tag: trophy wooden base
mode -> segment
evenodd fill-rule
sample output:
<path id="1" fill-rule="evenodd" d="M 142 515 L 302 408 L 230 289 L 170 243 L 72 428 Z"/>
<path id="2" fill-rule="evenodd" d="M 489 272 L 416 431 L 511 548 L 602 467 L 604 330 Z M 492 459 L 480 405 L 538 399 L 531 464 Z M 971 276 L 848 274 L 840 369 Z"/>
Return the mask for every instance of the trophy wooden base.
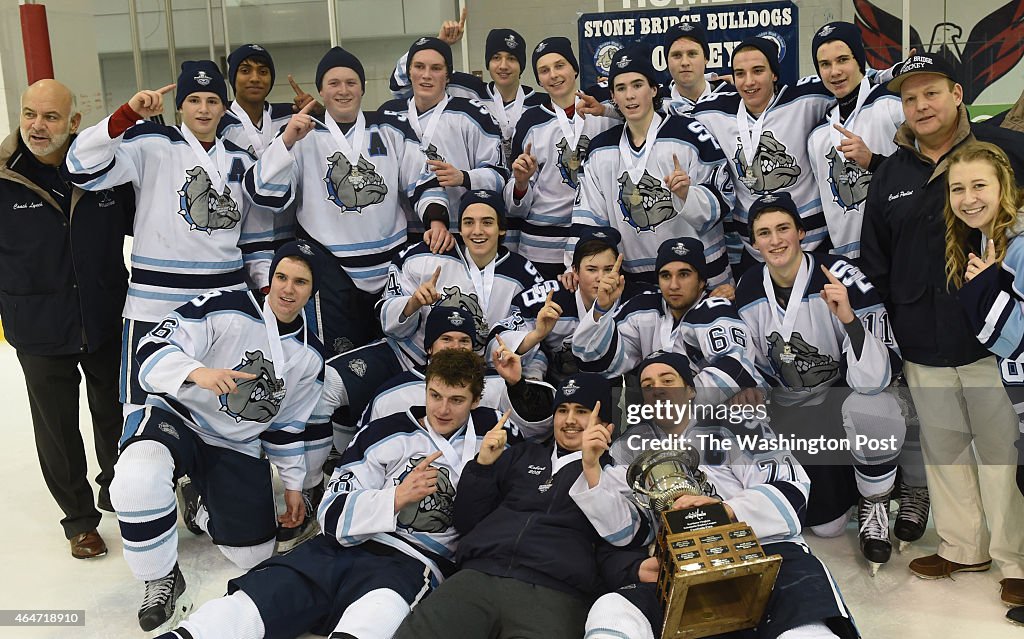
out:
<path id="1" fill-rule="evenodd" d="M 766 556 L 751 528 L 742 522 L 686 532 L 672 532 L 671 521 L 679 522 L 678 511 L 665 512 L 657 543 L 662 572 L 659 576 L 659 593 L 666 614 L 661 639 L 696 639 L 756 626 L 761 620 L 783 559 L 778 555 Z"/>

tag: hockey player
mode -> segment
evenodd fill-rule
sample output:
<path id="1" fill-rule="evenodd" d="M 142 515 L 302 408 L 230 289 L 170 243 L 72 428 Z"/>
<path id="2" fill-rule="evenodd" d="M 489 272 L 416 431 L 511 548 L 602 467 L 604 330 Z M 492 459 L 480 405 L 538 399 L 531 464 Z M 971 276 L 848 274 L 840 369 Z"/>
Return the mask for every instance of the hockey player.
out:
<path id="1" fill-rule="evenodd" d="M 547 280 L 522 293 L 515 304 L 514 316 L 498 324 L 496 329 L 510 349 L 523 356 L 525 376 L 535 379 L 547 379 L 556 386 L 568 376 L 578 372 L 579 363 L 572 351 L 572 340 L 581 318 L 590 312 L 596 300 L 601 279 L 617 268 L 619 232 L 610 227 L 583 226 L 579 233 L 571 268 L 577 282 L 576 291 L 569 290 L 558 280 Z M 517 327 L 522 327 L 504 331 L 504 326 Z"/>
<path id="2" fill-rule="evenodd" d="M 427 188 L 439 185 L 445 189 L 450 208 L 454 208 L 464 192 L 475 189 L 502 190 L 508 177 L 502 155 L 501 132 L 486 105 L 463 98 L 450 96 L 446 90 L 453 71 L 451 47 L 438 38 L 422 37 L 413 43 L 408 51 L 407 67 L 414 95 L 407 100 L 392 100 L 379 107 L 382 113 L 408 122 L 415 133 L 415 138 L 422 154 L 421 173 L 417 188 Z M 410 229 L 416 229 L 419 220 L 410 220 Z M 457 228 L 456 220 L 449 220 L 453 233 Z"/>
<path id="3" fill-rule="evenodd" d="M 228 57 L 228 82 L 235 96 L 219 125 L 220 136 L 259 158 L 280 130 L 295 112 L 313 100 L 307 93 L 304 101 L 297 97 L 294 103 L 269 104 L 266 100 L 275 83 L 275 67 L 269 52 L 258 44 L 245 44 L 234 50 Z M 295 236 L 294 210 L 290 207 L 287 211 L 276 215 L 270 210 L 255 209 L 247 216 L 242 229 L 240 244 L 247 267 L 251 270 L 266 271 L 277 247 Z"/>
<path id="4" fill-rule="evenodd" d="M 505 187 L 505 197 L 511 223 L 518 231 L 518 252 L 531 261 L 546 279 L 554 279 L 566 271 L 566 243 L 573 234 L 573 206 L 582 173 L 581 166 L 586 157 L 591 140 L 617 123 L 613 119 L 597 116 L 584 117 L 576 112 L 578 63 L 569 38 L 551 37 L 540 41 L 532 55 L 534 74 L 550 98 L 537 108 L 529 110 L 518 123 L 512 143 L 512 177 Z"/>
<path id="5" fill-rule="evenodd" d="M 889 330 L 889 316 L 871 284 L 855 266 L 843 258 L 804 252 L 800 246 L 805 234 L 796 205 L 786 192 L 762 196 L 750 207 L 750 234 L 765 263 L 751 268 L 741 280 L 736 301 L 741 318 L 748 327 L 759 369 L 773 386 L 772 421 L 775 431 L 797 438 L 810 439 L 821 436 L 833 441 L 847 440 L 852 454 L 857 491 L 859 495 L 860 548 L 872 566 L 872 574 L 890 558 L 888 508 L 896 474 L 896 459 L 902 447 L 906 428 L 903 414 L 893 395 L 883 392 L 899 372 L 902 360 Z M 846 456 L 820 456 L 809 452 L 801 456 L 814 485 L 808 505 L 807 524 L 823 535 L 840 534 L 847 521 L 848 501 L 844 498 L 851 473 Z M 848 386 L 852 391 L 831 391 Z"/>
<path id="6" fill-rule="evenodd" d="M 124 311 L 125 322 L 122 355 L 121 400 L 128 405 L 142 405 L 145 394 L 138 385 L 134 357 L 139 342 L 170 310 L 210 290 L 240 290 L 265 286 L 268 272 L 245 272 L 239 242 L 241 228 L 253 205 L 244 195 L 241 184 L 246 171 L 256 159 L 251 154 L 215 134 L 226 105 L 226 85 L 216 65 L 209 61 L 184 61 L 177 85 L 169 85 L 157 91 L 140 91 L 112 115 L 82 132 L 71 146 L 66 162 L 73 183 L 87 190 L 100 190 L 128 182 L 134 185 L 137 203 L 131 261 L 132 275 Z M 176 88 L 176 107 L 181 111 L 183 124 L 178 128 L 137 121 L 163 113 L 163 95 Z M 280 211 L 290 203 L 287 194 L 265 199 L 260 205 Z"/>
<path id="7" fill-rule="evenodd" d="M 830 240 L 831 253 L 849 258 L 857 258 L 860 252 L 860 235 L 864 204 L 873 170 L 897 148 L 892 140 L 904 117 L 899 97 L 882 85 L 872 86 L 865 74 L 866 69 L 864 45 L 858 27 L 848 22 L 831 22 L 817 31 L 812 41 L 812 51 L 817 72 L 825 87 L 837 100 L 812 130 L 807 141 L 807 153 L 818 188 Z"/>
<path id="8" fill-rule="evenodd" d="M 710 405 L 729 399 L 741 389 L 764 387 L 764 382 L 754 368 L 753 353 L 746 327 L 728 299 L 709 296 L 706 291 L 708 269 L 703 245 L 697 239 L 685 237 L 666 241 L 658 249 L 655 265 L 660 291 L 640 293 L 618 307 L 625 283 L 617 268 L 602 278 L 593 308 L 581 318 L 573 338 L 573 352 L 583 363 L 584 369 L 600 371 L 610 378 L 630 371 L 648 355 L 656 351 L 672 351 L 686 354 L 693 363 L 699 401 Z"/>
<path id="9" fill-rule="evenodd" d="M 140 383 L 149 394 L 145 407 L 128 417 L 110 492 L 118 517 L 127 562 L 136 578 L 145 581 L 145 595 L 138 614 L 142 630 L 151 631 L 192 606 L 183 594 L 187 585 L 178 566 L 174 481 L 187 473 L 203 496 L 196 522 L 231 561 L 245 571 L 273 555 L 278 520 L 287 528 L 301 524 L 306 512 L 301 493 L 307 478 L 306 443 L 317 445 L 304 430 L 322 391 L 323 376 L 322 346 L 306 326 L 301 310 L 316 287 L 319 271 L 310 245 L 300 241 L 281 246 L 272 263 L 271 291 L 262 302 L 250 291 L 211 291 L 169 313 L 142 341 L 136 355 L 140 365 Z M 284 485 L 287 511 L 276 519 L 269 464 L 273 462 Z"/>
<path id="10" fill-rule="evenodd" d="M 639 283 L 656 284 L 654 264 L 658 246 L 668 238 L 684 237 L 703 238 L 706 252 L 707 279 L 713 288 L 732 283 L 722 225 L 731 210 L 731 192 L 725 157 L 712 137 L 697 121 L 677 116 L 662 117 L 658 114 L 657 81 L 649 53 L 641 47 L 628 47 L 618 51 L 612 59 L 610 79 L 615 104 L 627 122 L 596 136 L 590 145 L 573 214 L 573 224 L 609 225 L 621 232 L 622 242 L 620 248 L 630 296 Z M 566 245 L 570 254 L 575 243 L 571 241 Z"/>
<path id="11" fill-rule="evenodd" d="M 499 191 L 471 190 L 462 195 L 459 214 L 460 236 L 457 245 L 445 253 L 432 254 L 423 242 L 406 250 L 392 263 L 387 286 L 378 310 L 385 333 L 397 342 L 404 356 L 417 365 L 425 362 L 423 337 L 426 315 L 432 310 L 461 306 L 472 313 L 477 333 L 474 345 L 478 349 L 485 347 L 492 325 L 511 316 L 516 298 L 524 291 L 541 282 L 542 278 L 528 260 L 504 248 L 501 243 L 506 227 L 504 203 Z"/>
<path id="12" fill-rule="evenodd" d="M 1018 363 L 1024 350 L 1024 315 L 1022 311 L 1020 278 L 1024 276 L 1024 240 L 1020 239 L 1024 228 L 1021 196 L 1006 154 L 994 144 L 983 142 L 969 142 L 949 156 L 948 192 L 945 216 L 948 230 L 946 244 L 947 277 L 951 284 L 960 287 L 958 298 L 966 310 L 972 326 L 982 344 L 999 357 L 1004 380 L 1010 370 L 1019 374 Z M 1009 432 L 984 424 L 959 435 L 965 447 L 974 446 L 979 451 L 977 471 L 980 476 L 994 471 L 982 467 L 995 463 L 1005 491 L 1006 466 L 1015 459 L 1006 455 Z M 1016 565 L 1003 566 L 1002 601 L 1008 605 L 1024 606 L 1024 580 L 1019 576 L 1020 562 Z M 1016 495 L 1011 495 L 1010 508 L 993 512 L 986 509 L 987 524 L 994 529 L 1014 526 L 1008 519 L 1021 506 Z M 1024 450 L 1024 440 L 1020 436 L 1016 440 L 1016 481 L 1019 492 L 1024 493 L 1024 466 L 1021 461 Z M 964 249 L 972 243 L 971 232 L 974 228 L 982 232 L 981 242 L 974 241 L 973 251 Z M 1021 387 L 1007 385 L 1011 398 L 1020 397 Z M 1011 620 L 1024 612 L 1020 609 L 1008 615 Z"/>
<path id="13" fill-rule="evenodd" d="M 666 30 L 663 40 L 667 69 L 671 76 L 670 96 L 663 101 L 663 110 L 664 114 L 685 115 L 690 114 L 698 100 L 719 92 L 734 89 L 727 82 L 720 80 L 709 81 L 705 77 L 706 65 L 711 54 L 706 33 L 699 22 L 678 22 Z"/>
<path id="14" fill-rule="evenodd" d="M 554 439 L 543 444 L 527 442 L 505 450 L 505 432 L 488 433 L 476 457 L 466 465 L 455 498 L 454 523 L 461 536 L 456 556 L 461 569 L 416 607 L 395 634 L 395 639 L 439 639 L 453 636 L 468 637 L 580 637 L 591 600 L 601 588 L 595 549 L 646 542 L 650 527 L 624 495 L 629 493 L 623 472 L 611 470 L 599 485 L 588 487 L 581 477 L 584 456 L 582 435 L 588 423 L 607 428 L 611 419 L 611 385 L 599 375 L 583 373 L 568 378 L 557 390 L 553 417 Z M 597 517 L 588 519 L 577 503 L 582 501 L 612 504 Z M 592 461 L 599 467 L 611 465 L 610 457 L 603 455 Z"/>
<path id="15" fill-rule="evenodd" d="M 635 426 L 610 444 L 616 464 L 627 464 L 642 450 L 650 450 L 655 443 L 663 450 L 683 437 L 701 454 L 699 467 L 716 493 L 709 496 L 686 495 L 675 500 L 674 508 L 689 508 L 721 503 L 731 518 L 750 524 L 766 555 L 778 554 L 784 557 L 764 618 L 750 635 L 767 639 L 856 639 L 859 635 L 835 581 L 824 564 L 810 552 L 800 533 L 811 483 L 805 471 L 786 446 L 759 447 L 760 442 L 777 437 L 764 423 L 699 418 L 684 410 L 678 420 L 661 419 Z M 588 639 L 653 639 L 664 625 L 664 611 L 659 600 L 656 583 L 632 583 L 599 598 L 590 609 L 586 635 Z M 644 361 L 639 368 L 645 403 L 669 402 L 681 407 L 694 398 L 693 382 L 686 357 L 676 353 L 656 353 Z M 595 427 L 584 433 L 584 450 L 593 449 L 595 454 L 609 449 L 608 431 Z M 604 501 L 576 501 L 590 517 L 599 517 L 611 506 Z M 657 579 L 657 559 L 634 552 L 634 566 L 644 562 L 654 564 L 650 579 Z M 598 482 L 605 479 L 600 467 L 593 467 Z"/>
<path id="16" fill-rule="evenodd" d="M 275 557 L 228 583 L 228 596 L 209 602 L 162 639 L 277 639 L 309 633 L 364 639 L 388 639 L 405 616 L 452 571 L 457 539 L 452 505 L 462 476 L 483 444 L 503 432 L 503 442 L 514 443 L 522 439 L 494 410 L 477 408 L 483 385 L 483 361 L 479 356 L 457 348 L 439 353 L 428 368 L 425 406 L 421 404 L 372 423 L 345 452 L 340 466 L 336 469 L 317 515 L 324 533 L 284 557 Z"/>
<path id="17" fill-rule="evenodd" d="M 828 241 L 828 233 L 821 207 L 821 200 L 811 171 L 807 150 L 807 137 L 833 102 L 833 97 L 817 77 L 804 78 L 793 87 L 779 84 L 780 69 L 778 48 L 772 40 L 753 36 L 743 41 L 733 50 L 731 64 L 736 92 L 720 92 L 703 100 L 692 110 L 692 115 L 714 136 L 728 160 L 727 165 L 734 186 L 737 203 L 731 231 L 740 234 L 745 252 L 730 257 L 730 262 L 738 261 L 737 276 L 758 259 L 747 233 L 747 212 L 754 200 L 767 193 L 788 192 L 797 204 L 806 234 L 803 246 L 809 251 Z"/>
<path id="18" fill-rule="evenodd" d="M 448 217 L 446 196 L 440 187 L 419 187 L 423 162 L 414 134 L 408 123 L 379 111 L 363 113 L 360 109 L 365 87 L 365 72 L 358 58 L 340 47 L 331 48 L 317 65 L 316 85 L 326 106 L 325 122 L 318 123 L 305 110 L 294 116 L 247 177 L 244 185 L 256 203 L 296 194 L 298 234 L 314 241 L 321 252 L 329 253 L 335 265 L 314 300 L 317 331 L 330 351 L 338 354 L 369 342 L 380 333 L 369 310 L 378 299 L 387 277 L 387 267 L 405 242 L 407 222 L 401 202 L 408 199 L 429 230 L 424 238 L 435 251 L 453 242 L 447 231 Z"/>
<path id="19" fill-rule="evenodd" d="M 492 355 L 493 367 L 486 369 L 480 406 L 504 412 L 512 407 L 512 420 L 526 437 L 541 438 L 550 434 L 549 424 L 543 422 L 548 415 L 554 389 L 545 383 L 525 378 L 520 356 L 506 346 L 500 335 L 495 338 L 497 346 Z M 425 374 L 417 367 L 396 375 L 376 389 L 359 422 L 360 429 L 377 419 L 396 412 L 401 412 L 423 394 L 425 387 Z M 464 308 L 443 308 L 427 316 L 425 342 L 432 345 L 428 349 L 428 359 L 434 353 L 453 348 L 472 350 L 474 332 L 472 317 Z M 325 386 L 324 401 L 330 401 L 330 393 Z M 335 444 L 338 444 L 338 424 L 335 423 Z"/>

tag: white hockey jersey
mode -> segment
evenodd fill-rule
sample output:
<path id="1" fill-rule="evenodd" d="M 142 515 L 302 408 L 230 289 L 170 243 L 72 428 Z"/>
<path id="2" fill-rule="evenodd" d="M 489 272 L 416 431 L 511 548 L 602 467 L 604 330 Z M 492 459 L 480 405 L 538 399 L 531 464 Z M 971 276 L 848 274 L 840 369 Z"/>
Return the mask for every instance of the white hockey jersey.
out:
<path id="1" fill-rule="evenodd" d="M 640 169 L 633 170 L 630 165 L 642 160 L 644 149 L 633 148 L 625 123 L 621 124 L 597 136 L 591 141 L 573 212 L 573 224 L 612 226 L 621 232 L 622 240 L 618 248 L 623 257 L 623 271 L 633 273 L 654 271 L 658 246 L 666 240 L 681 237 L 694 237 L 703 241 L 708 269 L 708 283 L 712 288 L 732 281 L 725 240 L 724 225 L 733 207 L 732 185 L 726 168 L 726 158 L 709 132 L 697 121 L 687 117 L 670 116 L 663 119 L 657 115 L 651 125 L 659 127 L 641 177 L 631 177 Z M 674 156 L 691 179 L 692 186 L 684 203 L 664 185 L 664 178 L 674 171 Z M 570 240 L 566 246 L 568 262 L 575 247 L 575 240 Z M 622 157 L 623 148 L 629 157 L 629 165 Z"/>
<path id="2" fill-rule="evenodd" d="M 645 292 L 635 296 L 610 313 L 605 314 L 597 321 L 591 312 L 582 317 L 573 339 L 573 353 L 584 363 L 581 367 L 613 377 L 634 369 L 646 357 L 657 351 L 670 351 L 686 355 L 691 363 L 697 403 L 716 404 L 729 398 L 741 389 L 766 386 L 754 366 L 754 354 L 747 329 L 729 299 L 703 296 L 675 323 L 660 292 Z"/>
<path id="3" fill-rule="evenodd" d="M 591 140 L 601 133 L 617 124 L 616 120 L 598 116 L 588 116 L 582 119 L 577 115 L 567 121 L 568 134 L 564 131 L 554 110 L 559 107 L 547 103 L 529 111 L 519 120 L 511 146 L 511 157 L 513 161 L 531 145 L 531 155 L 537 158 L 538 169 L 530 180 L 528 190 L 518 202 L 514 196 L 515 181 L 510 179 L 505 187 L 505 199 L 510 223 L 518 232 L 518 252 L 531 261 L 542 263 L 562 263 L 566 261 L 566 242 L 572 236 L 573 206 L 580 180 L 581 166 L 587 155 Z M 570 140 L 578 135 L 575 145 Z"/>
<path id="4" fill-rule="evenodd" d="M 808 155 L 817 184 L 832 247 L 831 253 L 851 258 L 859 257 L 863 210 L 872 174 L 841 154 L 835 147 L 845 137 L 832 126 L 837 123 L 861 137 L 872 153 L 887 156 L 897 151 L 894 139 L 896 131 L 905 119 L 899 95 L 892 93 L 883 85 L 872 86 L 866 77 L 861 83 L 857 106 L 844 123 L 839 121 L 839 107 L 835 103 L 811 132 L 807 142 Z"/>
<path id="5" fill-rule="evenodd" d="M 783 541 L 802 542 L 801 531 L 811 482 L 802 466 L 764 422 L 747 422 L 735 424 L 702 421 L 691 425 L 683 434 L 689 444 L 701 453 L 700 470 L 704 472 L 715 493 L 733 509 L 737 520 L 749 524 L 762 544 Z M 656 440 L 677 442 L 656 424 L 642 423 L 629 429 L 612 443 L 611 454 L 617 464 L 628 466 L 642 451 L 651 449 L 650 443 Z M 724 441 L 731 444 L 727 450 Z"/>
<path id="6" fill-rule="evenodd" d="M 382 289 L 386 280 L 388 266 L 405 242 L 407 223 L 403 202 L 410 202 L 420 217 L 430 203 L 448 204 L 444 191 L 439 186 L 419 185 L 423 163 L 414 134 L 406 122 L 379 112 L 362 113 L 365 122 L 359 158 L 355 167 L 340 148 L 329 129 L 319 125 L 289 151 L 280 137 L 271 144 L 260 160 L 246 176 L 245 188 L 257 204 L 295 194 L 299 232 L 306 234 L 334 255 L 360 290 L 375 293 Z M 356 125 L 343 135 L 354 145 L 359 135 Z"/>
<path id="7" fill-rule="evenodd" d="M 423 406 L 414 406 L 403 412 L 374 421 L 361 431 L 343 455 L 331 478 L 317 515 L 323 533 L 344 546 L 352 546 L 370 539 L 392 547 L 425 563 L 438 580 L 444 580 L 437 563 L 453 561 L 458 535 L 453 525 L 455 492 L 464 467 L 478 452 L 484 435 L 497 424 L 500 415 L 492 409 L 477 408 L 472 411 L 468 423 L 446 439 L 419 423 L 419 419 L 426 419 Z M 423 460 L 438 450 L 444 453 L 431 465 L 438 469 L 437 492 L 395 514 L 395 492 L 404 477 Z M 509 444 L 523 440 L 515 427 L 506 423 Z"/>
<path id="8" fill-rule="evenodd" d="M 783 86 L 776 93 L 760 121 L 746 113 L 748 140 L 742 141 L 737 116 L 742 100 L 737 92 L 721 92 L 700 100 L 691 113 L 714 136 L 728 160 L 728 169 L 731 174 L 737 202 L 730 231 L 738 233 L 749 256 L 761 261 L 760 255 L 750 244 L 748 228 L 748 211 L 753 202 L 762 195 L 783 190 L 791 195 L 801 217 L 806 235 L 801 245 L 808 251 L 826 241 L 828 233 L 822 211 L 818 187 L 815 183 L 807 153 L 807 137 L 835 100 L 816 75 L 802 78 L 795 86 Z M 752 139 L 760 129 L 752 161 L 747 158 Z M 739 261 L 738 254 L 732 261 Z"/>
<path id="9" fill-rule="evenodd" d="M 178 308 L 163 319 L 140 342 L 136 356 L 139 366 L 139 382 L 149 394 L 146 403 L 176 413 L 204 442 L 255 457 L 265 452 L 278 469 L 285 487 L 290 490 L 302 490 L 305 472 L 303 432 L 321 395 L 324 371 L 323 348 L 315 335 L 307 331 L 301 314 L 292 331 L 280 336 L 280 352 L 275 356 L 266 325 L 264 306 L 248 291 L 212 291 Z M 236 370 L 256 375 L 255 379 L 237 379 L 237 392 L 218 395 L 185 380 L 191 372 L 201 367 Z M 277 323 L 268 307 L 265 312 Z"/>
<path id="10" fill-rule="evenodd" d="M 240 244 L 248 273 L 252 273 L 252 286 L 257 289 L 269 285 L 269 267 L 277 248 L 295 237 L 295 204 L 293 201 L 285 210 L 277 213 L 262 207 L 252 208 L 244 221 L 240 239 Z M 279 103 L 275 104 L 265 103 L 259 128 L 252 124 L 248 116 L 236 102 L 231 102 L 218 127 L 219 136 L 246 150 L 256 158 L 260 158 L 282 128 L 287 124 L 293 113 L 292 104 Z"/>
<path id="11" fill-rule="evenodd" d="M 73 183 L 86 190 L 102 190 L 131 181 L 137 194 L 131 259 L 132 275 L 123 315 L 129 319 L 157 322 L 178 306 L 210 290 L 247 288 L 240 239 L 248 215 L 256 205 L 244 194 L 241 180 L 256 158 L 229 141 L 218 140 L 203 159 L 193 151 L 178 128 L 142 121 L 114 139 L 107 134 L 109 117 L 79 134 L 67 154 L 66 165 Z M 266 199 L 259 205 L 276 212 L 285 209 L 291 200 L 288 194 L 278 193 L 278 197 Z M 219 191 L 204 164 L 224 175 L 225 189 Z M 260 282 L 260 273 L 249 273 L 248 282 L 252 287 Z"/>
<path id="12" fill-rule="evenodd" d="M 765 266 L 759 265 L 748 270 L 737 287 L 735 303 L 745 324 L 755 351 L 757 367 L 776 388 L 771 396 L 783 405 L 820 403 L 831 386 L 843 382 L 860 393 L 871 394 L 884 390 L 900 370 L 902 361 L 892 335 L 887 312 L 875 289 L 859 269 L 847 260 L 836 256 L 805 253 L 787 308 L 799 304 L 792 319 L 786 320 L 786 311 L 778 303 L 773 284 Z M 829 310 L 820 293 L 828 280 L 818 265 L 824 265 L 847 287 L 851 306 L 857 319 L 864 325 L 865 338 L 859 358 L 844 326 Z"/>
<path id="13" fill-rule="evenodd" d="M 414 140 L 420 150 L 418 191 L 437 187 L 437 178 L 426 164 L 426 160 L 442 160 L 469 174 L 470 184 L 457 187 L 446 187 L 447 207 L 450 212 L 449 228 L 453 232 L 458 232 L 459 222 L 458 217 L 459 203 L 464 192 L 470 189 L 482 189 L 501 192 L 509 175 L 503 159 L 501 132 L 485 104 L 479 100 L 445 96 L 441 103 L 418 115 L 418 126 L 409 122 L 409 103 L 404 100 L 392 100 L 382 105 L 379 110 L 385 117 L 395 118 L 413 129 Z M 419 231 L 422 224 L 419 216 L 410 216 L 410 230 Z M 437 119 L 433 119 L 437 109 L 443 109 Z M 422 130 L 422 135 L 414 132 Z"/>
<path id="14" fill-rule="evenodd" d="M 515 298 L 525 290 L 543 281 L 533 265 L 523 257 L 500 246 L 496 258 L 481 272 L 466 253 L 460 239 L 456 246 L 444 253 L 434 254 L 421 242 L 403 251 L 391 265 L 383 299 L 379 304 L 380 318 L 384 333 L 396 341 L 405 355 L 418 365 L 425 364 L 423 337 L 426 318 L 431 309 L 448 306 L 464 308 L 472 314 L 476 323 L 475 348 L 480 349 L 486 345 L 492 325 L 512 315 Z M 435 289 L 443 298 L 432 307 L 423 307 L 414 317 L 402 318 L 405 304 L 420 285 L 430 280 L 439 265 L 442 270 Z M 479 290 L 470 270 L 479 274 Z"/>

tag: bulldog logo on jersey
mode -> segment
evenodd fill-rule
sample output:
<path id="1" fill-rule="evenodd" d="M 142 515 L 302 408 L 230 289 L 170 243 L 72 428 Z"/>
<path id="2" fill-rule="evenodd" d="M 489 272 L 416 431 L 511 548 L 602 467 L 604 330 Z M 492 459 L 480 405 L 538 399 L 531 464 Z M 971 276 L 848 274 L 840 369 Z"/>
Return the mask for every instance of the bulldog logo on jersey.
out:
<path id="1" fill-rule="evenodd" d="M 211 235 L 213 230 L 234 228 L 240 220 L 241 214 L 227 187 L 223 194 L 217 194 L 207 173 L 200 165 L 186 171 L 186 179 L 182 187 L 178 192 L 180 209 L 179 214 L 190 224 L 190 230 L 204 231 Z"/>
<path id="2" fill-rule="evenodd" d="M 788 344 L 789 353 L 785 355 L 786 362 L 783 358 L 787 346 L 780 333 L 774 332 L 767 337 L 769 358 L 785 384 L 790 388 L 813 388 L 826 383 L 839 375 L 839 365 L 830 355 L 820 353 L 818 349 L 804 340 L 799 332 L 793 332 Z"/>
<path id="3" fill-rule="evenodd" d="M 237 391 L 233 393 L 226 393 L 220 396 L 221 410 L 235 418 L 238 423 L 244 420 L 269 423 L 277 413 L 286 393 L 284 380 L 276 377 L 274 363 L 264 357 L 261 350 L 251 352 L 247 351 L 243 359 L 233 370 L 257 375 L 254 379 L 237 380 Z"/>
<path id="4" fill-rule="evenodd" d="M 400 510 L 397 516 L 397 525 L 401 528 L 418 532 L 431 533 L 439 533 L 447 531 L 453 525 L 455 489 L 450 477 L 449 468 L 430 465 L 437 469 L 436 492 L 425 497 L 417 503 L 411 504 Z M 396 486 L 420 463 L 427 457 L 420 455 L 409 458 L 405 471 L 396 480 Z"/>
<path id="5" fill-rule="evenodd" d="M 578 177 L 581 164 L 586 155 L 591 141 L 587 135 L 581 135 L 574 150 L 570 150 L 568 140 L 564 137 L 555 145 L 558 150 L 557 164 L 563 183 L 574 189 L 578 188 Z"/>
<path id="6" fill-rule="evenodd" d="M 764 131 L 760 139 L 755 156 L 753 166 L 748 166 L 743 150 L 742 144 L 739 140 L 735 160 L 740 179 L 751 192 L 761 194 L 792 186 L 796 181 L 801 172 L 795 158 L 787 153 L 786 147 L 776 139 L 771 131 Z"/>
<path id="7" fill-rule="evenodd" d="M 476 334 L 473 339 L 475 348 L 479 349 L 485 344 L 490 329 L 478 299 L 476 293 L 463 293 L 458 286 L 443 287 L 442 298 L 435 306 L 435 311 L 441 307 L 463 308 L 473 316 L 476 330 Z"/>
<path id="8" fill-rule="evenodd" d="M 835 201 L 846 209 L 852 209 L 865 200 L 867 195 L 872 174 L 851 160 L 844 159 L 834 146 L 826 156 L 829 166 L 828 180 Z"/>
<path id="9" fill-rule="evenodd" d="M 327 158 L 328 168 L 324 181 L 327 189 L 328 199 L 347 212 L 362 213 L 362 208 L 382 202 L 389 191 L 383 179 L 375 170 L 375 166 L 361 156 L 355 168 L 341 152 L 336 152 Z"/>
<path id="10" fill-rule="evenodd" d="M 658 225 L 675 217 L 677 213 L 672 205 L 671 192 L 664 187 L 662 181 L 646 171 L 638 184 L 634 184 L 628 172 L 624 172 L 618 181 L 620 185 L 619 205 L 625 221 L 635 228 L 638 234 L 642 231 L 654 231 Z"/>

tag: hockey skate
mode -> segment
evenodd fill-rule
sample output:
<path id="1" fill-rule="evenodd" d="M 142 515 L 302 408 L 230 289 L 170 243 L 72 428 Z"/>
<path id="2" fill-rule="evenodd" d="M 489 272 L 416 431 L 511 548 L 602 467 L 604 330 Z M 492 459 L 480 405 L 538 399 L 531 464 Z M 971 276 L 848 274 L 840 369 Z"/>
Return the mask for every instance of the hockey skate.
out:
<path id="1" fill-rule="evenodd" d="M 196 522 L 196 518 L 201 507 L 202 501 L 200 495 L 188 476 L 182 476 L 178 481 L 178 497 L 179 507 L 183 521 L 188 530 L 196 535 L 201 535 L 205 532 Z"/>
<path id="2" fill-rule="evenodd" d="M 889 536 L 889 515 L 888 508 L 890 494 L 882 495 L 870 498 L 861 497 L 858 508 L 859 535 L 860 547 L 862 553 L 869 563 L 871 576 L 875 576 L 882 564 L 887 563 L 891 556 L 892 546 Z"/>
<path id="3" fill-rule="evenodd" d="M 320 530 L 316 515 L 317 510 L 324 493 L 324 489 L 322 485 L 302 491 L 302 496 L 305 503 L 306 513 L 304 521 L 298 526 L 294 528 L 279 527 L 277 537 L 276 552 L 282 555 L 294 550 L 297 546 L 318 534 Z"/>
<path id="4" fill-rule="evenodd" d="M 926 528 L 929 514 L 930 501 L 927 487 L 911 487 L 900 481 L 899 490 L 899 509 L 893 529 L 893 534 L 899 541 L 899 552 L 903 552 L 912 542 L 922 538 Z"/>
<path id="5" fill-rule="evenodd" d="M 189 596 L 185 594 L 186 584 L 178 565 L 176 563 L 171 572 L 164 577 L 158 579 L 146 581 L 144 598 L 138 612 L 139 625 L 143 630 L 148 632 L 164 626 L 172 627 L 185 617 L 192 608 L 192 603 Z"/>

